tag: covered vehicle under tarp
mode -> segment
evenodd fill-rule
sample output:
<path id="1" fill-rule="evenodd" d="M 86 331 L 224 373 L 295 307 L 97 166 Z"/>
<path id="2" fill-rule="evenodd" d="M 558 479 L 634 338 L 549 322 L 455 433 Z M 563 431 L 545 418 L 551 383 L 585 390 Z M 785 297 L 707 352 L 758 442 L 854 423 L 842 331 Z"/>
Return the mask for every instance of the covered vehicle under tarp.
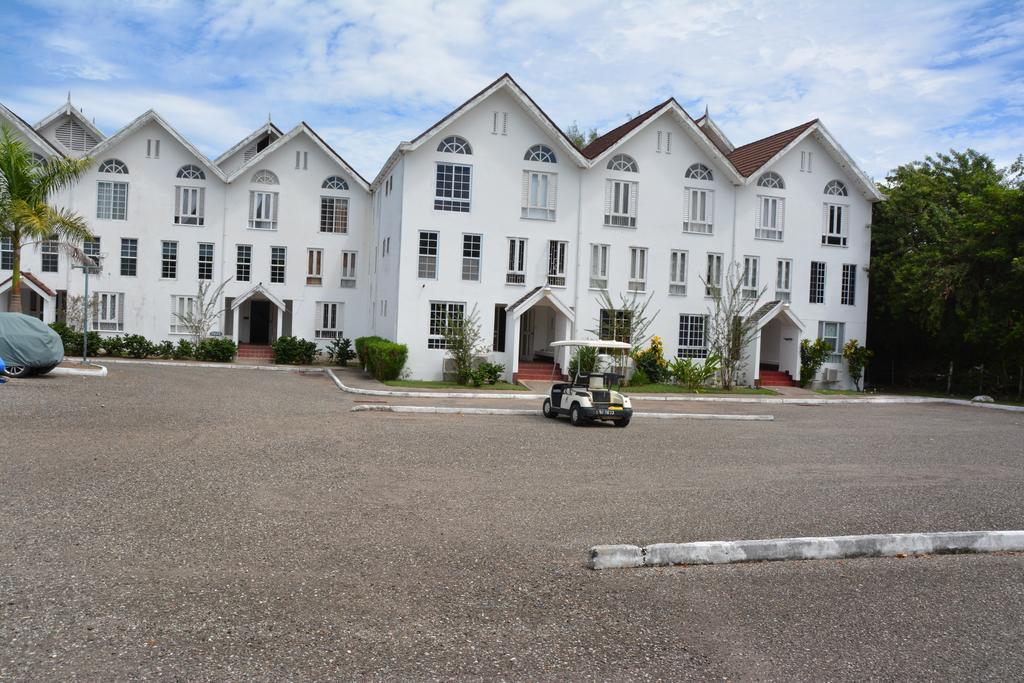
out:
<path id="1" fill-rule="evenodd" d="M 0 313 L 0 356 L 7 366 L 25 366 L 35 368 L 50 367 L 60 363 L 64 355 L 63 343 L 59 335 L 40 320 L 30 316 L 18 313 Z"/>

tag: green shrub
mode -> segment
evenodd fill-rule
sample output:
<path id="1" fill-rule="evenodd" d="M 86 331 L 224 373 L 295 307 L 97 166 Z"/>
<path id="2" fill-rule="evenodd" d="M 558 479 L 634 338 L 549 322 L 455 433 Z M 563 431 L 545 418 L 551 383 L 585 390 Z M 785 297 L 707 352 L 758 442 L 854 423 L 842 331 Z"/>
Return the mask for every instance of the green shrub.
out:
<path id="1" fill-rule="evenodd" d="M 377 338 L 365 344 L 365 349 L 367 357 L 368 368 L 372 376 L 381 381 L 390 381 L 400 377 L 408 355 L 408 349 L 406 345 L 395 343 L 381 338 Z"/>
<path id="2" fill-rule="evenodd" d="M 800 353 L 801 363 L 799 384 L 803 388 L 812 381 L 820 368 L 833 350 L 825 340 L 818 339 L 813 342 L 807 339 L 802 339 L 800 347 Z"/>
<path id="3" fill-rule="evenodd" d="M 647 349 L 640 350 L 633 352 L 633 358 L 637 369 L 642 370 L 651 383 L 660 383 L 668 376 L 668 363 L 664 357 L 664 349 L 661 340 L 658 336 L 653 336 Z"/>
<path id="4" fill-rule="evenodd" d="M 115 336 L 101 339 L 101 345 L 107 355 L 112 357 L 124 355 L 124 338 L 116 334 Z M 90 340 L 90 348 L 92 348 L 92 343 Z"/>
<path id="5" fill-rule="evenodd" d="M 578 371 L 582 375 L 587 375 L 593 372 L 597 362 L 598 350 L 596 347 L 590 347 L 584 346 L 578 348 L 571 356 L 568 369 L 568 373 L 571 378 L 576 376 Z"/>
<path id="6" fill-rule="evenodd" d="M 346 338 L 336 338 L 328 347 L 327 351 L 329 358 L 332 363 L 343 367 L 347 366 L 349 361 L 355 358 L 357 354 L 353 351 L 351 339 Z"/>
<path id="7" fill-rule="evenodd" d="M 195 347 L 188 339 L 180 339 L 174 351 L 173 357 L 177 360 L 182 360 L 191 359 L 195 352 Z"/>
<path id="8" fill-rule="evenodd" d="M 495 384 L 502 380 L 506 368 L 503 364 L 487 362 L 481 362 L 472 372 L 470 378 L 474 386 L 491 385 Z"/>
<path id="9" fill-rule="evenodd" d="M 83 335 L 65 324 L 61 322 L 54 322 L 49 325 L 61 338 L 66 356 L 73 355 L 80 355 L 82 351 Z M 90 351 L 94 352 L 99 349 L 91 347 Z"/>
<path id="10" fill-rule="evenodd" d="M 691 358 L 674 358 L 670 366 L 670 373 L 676 382 L 692 391 L 697 391 L 707 383 L 720 369 L 720 357 L 714 353 L 710 353 L 702 362 Z"/>
<path id="11" fill-rule="evenodd" d="M 317 356 L 318 348 L 315 342 L 292 336 L 283 336 L 271 343 L 275 364 L 312 364 Z"/>
<path id="12" fill-rule="evenodd" d="M 174 357 L 176 348 L 173 341 L 166 340 L 157 345 L 156 346 L 156 354 L 165 359 L 170 359 Z"/>
<path id="13" fill-rule="evenodd" d="M 843 346 L 843 356 L 847 361 L 849 373 L 855 385 L 857 391 L 861 391 L 861 383 L 863 372 L 868 363 L 873 356 L 873 351 L 865 347 L 859 345 L 858 339 L 851 339 Z"/>
<path id="14" fill-rule="evenodd" d="M 211 337 L 203 339 L 196 344 L 194 351 L 194 357 L 198 360 L 216 362 L 231 362 L 237 353 L 237 346 L 232 339 L 225 337 Z"/>
<path id="15" fill-rule="evenodd" d="M 354 340 L 355 351 L 361 367 L 365 369 L 369 369 L 369 359 L 367 349 L 367 345 L 375 341 L 389 341 L 379 336 L 366 336 L 357 338 Z"/>
<path id="16" fill-rule="evenodd" d="M 642 368 L 636 368 L 628 384 L 631 386 L 637 386 L 649 384 L 651 383 L 651 379 Z"/>
<path id="17" fill-rule="evenodd" d="M 124 346 L 123 353 L 131 357 L 141 359 L 156 354 L 158 347 L 146 339 L 143 335 L 125 335 L 123 339 Z"/>

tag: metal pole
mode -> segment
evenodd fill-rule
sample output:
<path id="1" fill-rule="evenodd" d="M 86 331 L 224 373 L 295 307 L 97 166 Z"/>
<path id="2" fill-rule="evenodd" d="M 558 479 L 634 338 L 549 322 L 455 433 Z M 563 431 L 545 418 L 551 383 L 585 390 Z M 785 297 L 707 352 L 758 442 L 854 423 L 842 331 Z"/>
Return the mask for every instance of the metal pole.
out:
<path id="1" fill-rule="evenodd" d="M 83 326 L 83 364 L 87 364 L 88 342 L 88 291 L 89 271 L 88 267 L 83 268 L 84 279 Z"/>

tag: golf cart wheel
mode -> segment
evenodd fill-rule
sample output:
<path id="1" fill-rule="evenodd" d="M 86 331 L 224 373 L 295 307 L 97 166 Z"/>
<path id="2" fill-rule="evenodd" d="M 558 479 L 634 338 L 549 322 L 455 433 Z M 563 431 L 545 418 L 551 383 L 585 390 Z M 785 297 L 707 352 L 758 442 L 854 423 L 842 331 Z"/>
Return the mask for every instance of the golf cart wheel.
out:
<path id="1" fill-rule="evenodd" d="M 582 426 L 586 423 L 578 404 L 573 404 L 570 410 L 570 421 L 573 426 Z"/>
<path id="2" fill-rule="evenodd" d="M 545 398 L 543 405 L 542 410 L 544 416 L 552 419 L 557 418 L 557 414 L 554 409 L 549 398 Z"/>
<path id="3" fill-rule="evenodd" d="M 41 376 L 45 375 L 55 368 L 58 365 L 54 364 L 52 365 L 39 367 L 32 369 L 31 374 L 35 376 Z"/>
<path id="4" fill-rule="evenodd" d="M 630 423 L 630 419 L 621 419 L 623 420 L 618 420 L 613 423 L 615 427 L 623 428 L 628 426 Z"/>
<path id="5" fill-rule="evenodd" d="M 5 373 L 8 377 L 17 378 L 26 377 L 30 374 L 32 369 L 28 366 L 16 365 L 7 365 L 5 369 Z"/>

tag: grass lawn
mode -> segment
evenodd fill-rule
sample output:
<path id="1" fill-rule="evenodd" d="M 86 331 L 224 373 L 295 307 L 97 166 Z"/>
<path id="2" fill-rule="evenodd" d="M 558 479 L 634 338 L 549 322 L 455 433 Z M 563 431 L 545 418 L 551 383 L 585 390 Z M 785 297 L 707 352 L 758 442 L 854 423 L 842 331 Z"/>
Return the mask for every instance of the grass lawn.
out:
<path id="1" fill-rule="evenodd" d="M 745 394 L 768 395 L 777 395 L 776 391 L 765 388 L 736 387 L 730 391 L 717 388 L 705 388 L 693 393 L 683 386 L 671 384 L 645 384 L 641 385 L 623 387 L 622 389 L 626 394 L 655 393 L 706 394 L 723 394 L 728 395 Z"/>
<path id="2" fill-rule="evenodd" d="M 819 394 L 828 395 L 854 395 L 852 396 L 871 395 L 854 390 L 823 389 L 819 389 L 814 391 Z"/>
<path id="3" fill-rule="evenodd" d="M 465 385 L 461 385 L 455 382 L 445 381 L 407 380 L 392 380 L 382 382 L 387 385 L 394 387 L 428 389 L 439 389 L 443 390 L 450 389 L 484 390 L 489 391 L 529 391 L 529 389 L 521 385 L 505 383 L 500 382 L 495 384 L 478 386 Z"/>

